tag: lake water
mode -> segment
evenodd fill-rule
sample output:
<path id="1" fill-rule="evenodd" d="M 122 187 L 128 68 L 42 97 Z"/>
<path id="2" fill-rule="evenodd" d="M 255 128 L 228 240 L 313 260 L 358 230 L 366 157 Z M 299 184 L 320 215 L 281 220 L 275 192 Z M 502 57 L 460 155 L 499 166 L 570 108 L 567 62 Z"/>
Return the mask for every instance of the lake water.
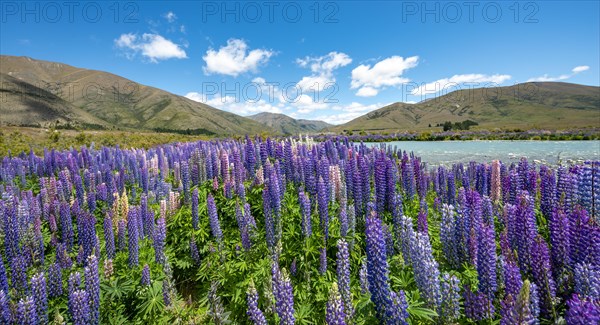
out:
<path id="1" fill-rule="evenodd" d="M 430 165 L 448 165 L 453 163 L 474 161 L 481 162 L 490 162 L 496 158 L 504 162 L 517 161 L 522 157 L 529 159 L 551 164 L 556 164 L 560 162 L 592 160 L 600 160 L 600 141 L 594 141 L 430 141 L 396 141 L 384 143 L 388 146 L 395 146 L 399 149 L 412 152 Z M 382 143 L 364 143 L 369 146 L 377 146 Z"/>

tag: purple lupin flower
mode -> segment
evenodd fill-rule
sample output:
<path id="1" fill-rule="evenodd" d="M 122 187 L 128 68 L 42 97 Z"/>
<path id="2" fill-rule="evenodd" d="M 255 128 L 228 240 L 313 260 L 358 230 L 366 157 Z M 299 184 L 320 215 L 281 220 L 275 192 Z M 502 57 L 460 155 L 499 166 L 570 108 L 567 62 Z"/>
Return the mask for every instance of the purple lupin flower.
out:
<path id="1" fill-rule="evenodd" d="M 12 320 L 10 305 L 10 299 L 4 290 L 0 290 L 0 323 L 5 324 L 10 324 Z"/>
<path id="2" fill-rule="evenodd" d="M 4 291 L 5 293 L 8 292 L 9 292 L 8 279 L 6 274 L 6 270 L 3 262 L 3 258 L 0 257 L 0 290 Z"/>
<path id="3" fill-rule="evenodd" d="M 445 258 L 452 267 L 456 267 L 460 264 L 458 254 L 456 238 L 456 221 L 454 209 L 452 205 L 443 204 L 441 210 L 440 235 L 440 240 L 442 244 L 442 251 L 445 257 Z"/>
<path id="4" fill-rule="evenodd" d="M 38 316 L 36 310 L 36 306 L 34 300 L 31 296 L 27 296 L 19 301 L 17 305 L 17 309 L 15 314 L 15 318 L 16 324 L 21 325 L 36 325 L 39 323 Z"/>
<path id="5" fill-rule="evenodd" d="M 140 210 L 142 226 L 140 232 L 143 228 L 144 237 L 151 237 L 153 233 L 154 227 L 154 212 L 148 208 L 148 199 L 146 194 L 142 194 L 140 201 Z"/>
<path id="6" fill-rule="evenodd" d="M 27 262 L 24 256 L 17 256 L 12 259 L 11 264 L 11 275 L 12 279 L 11 284 L 13 289 L 22 294 L 26 293 L 28 292 L 27 275 L 26 273 L 27 269 Z"/>
<path id="7" fill-rule="evenodd" d="M 368 272 L 366 259 L 364 259 L 361 264 L 361 267 L 359 271 L 359 276 L 361 291 L 362 294 L 366 294 L 369 293 L 369 289 Z"/>
<path id="8" fill-rule="evenodd" d="M 254 218 L 251 213 L 251 209 L 250 204 L 246 202 L 244 205 L 244 212 L 245 224 L 249 227 L 249 231 L 251 230 L 255 230 L 256 226 L 256 222 Z"/>
<path id="9" fill-rule="evenodd" d="M 199 189 L 195 188 L 192 194 L 191 206 L 192 224 L 194 230 L 198 230 L 199 217 L 198 213 L 199 213 L 198 209 L 199 201 L 199 195 L 198 190 Z"/>
<path id="10" fill-rule="evenodd" d="M 407 310 L 408 308 L 408 303 L 407 303 L 404 291 L 401 290 L 397 293 L 392 291 L 391 296 L 393 303 L 391 310 L 388 313 L 388 320 L 387 324 L 408 325 L 408 321 L 409 315 Z"/>
<path id="11" fill-rule="evenodd" d="M 304 191 L 299 191 L 299 201 L 302 218 L 301 220 L 302 232 L 305 238 L 310 237 L 312 233 L 311 216 L 311 209 L 310 200 Z"/>
<path id="12" fill-rule="evenodd" d="M 57 252 L 55 257 L 56 261 L 60 266 L 61 268 L 66 269 L 70 269 L 72 265 L 72 261 L 67 252 L 66 244 L 58 243 L 56 250 Z"/>
<path id="13" fill-rule="evenodd" d="M 70 274 L 68 280 L 68 293 L 69 295 L 79 289 L 80 289 L 81 283 L 81 275 L 80 273 L 76 271 L 76 272 Z"/>
<path id="14" fill-rule="evenodd" d="M 190 196 L 189 190 L 190 188 L 190 179 L 189 166 L 187 161 L 181 161 L 180 167 L 181 169 L 181 174 L 182 188 L 184 195 L 184 200 L 187 204 L 189 202 Z"/>
<path id="15" fill-rule="evenodd" d="M 196 266 L 199 266 L 201 261 L 200 262 L 200 257 L 198 249 L 195 238 L 193 236 L 190 240 L 190 251 L 191 257 L 194 262 Z"/>
<path id="16" fill-rule="evenodd" d="M 573 325 L 583 325 L 596 324 L 600 323 L 600 307 L 598 303 L 586 298 L 580 298 L 578 294 L 574 294 L 571 299 L 567 303 L 568 309 L 565 316 L 568 324 Z"/>
<path id="17" fill-rule="evenodd" d="M 32 294 L 34 299 L 36 312 L 37 317 L 40 317 L 36 320 L 41 324 L 46 324 L 48 321 L 47 309 L 48 307 L 48 297 L 47 293 L 46 280 L 43 272 L 40 272 L 32 277 L 31 282 L 32 290 Z"/>
<path id="18" fill-rule="evenodd" d="M 257 291 L 252 280 L 251 279 L 247 292 L 247 304 L 248 308 L 246 312 L 249 318 L 253 323 L 255 325 L 268 325 L 267 321 L 263 313 L 258 306 L 258 302 L 259 296 Z"/>
<path id="19" fill-rule="evenodd" d="M 465 315 L 475 321 L 479 321 L 492 318 L 495 310 L 492 300 L 483 292 L 472 292 L 469 287 L 464 287 L 464 305 Z"/>
<path id="20" fill-rule="evenodd" d="M 99 268 L 98 263 L 98 258 L 94 255 L 90 255 L 87 259 L 87 265 L 84 270 L 85 282 L 85 289 L 88 294 L 90 311 L 90 324 L 98 324 L 99 320 L 100 296 Z"/>
<path id="21" fill-rule="evenodd" d="M 327 269 L 327 256 L 326 247 L 323 247 L 319 249 L 320 253 L 320 258 L 319 273 L 323 275 L 326 273 Z"/>
<path id="22" fill-rule="evenodd" d="M 352 297 L 350 289 L 350 266 L 348 246 L 347 242 L 343 238 L 338 240 L 337 265 L 337 269 L 338 285 L 339 291 L 341 295 L 344 306 L 344 311 L 347 317 L 350 319 L 354 313 L 354 310 L 352 302 Z"/>
<path id="23" fill-rule="evenodd" d="M 319 177 L 317 188 L 317 193 L 318 205 L 320 220 L 320 225 L 325 237 L 325 241 L 327 241 L 329 236 L 329 226 L 328 205 L 329 201 L 328 196 L 328 189 L 322 177 Z"/>
<path id="24" fill-rule="evenodd" d="M 90 312 L 88 303 L 89 299 L 89 296 L 85 290 L 74 290 L 69 296 L 69 300 L 71 319 L 74 325 L 88 325 L 90 322 Z"/>
<path id="25" fill-rule="evenodd" d="M 398 181 L 398 174 L 397 176 L 398 171 L 395 162 L 391 159 L 386 159 L 386 182 L 387 180 L 386 187 L 386 208 L 390 211 L 394 211 L 396 208 L 395 204 L 398 203 L 395 201 L 396 193 L 396 185 Z M 422 180 L 426 180 L 424 177 Z"/>
<path id="26" fill-rule="evenodd" d="M 537 231 L 534 207 L 534 199 L 528 195 L 527 192 L 523 192 L 518 199 L 518 205 L 514 222 L 514 234 L 512 246 L 516 247 L 519 265 L 522 271 L 528 272 L 531 266 L 532 252 L 532 248 L 534 240 L 537 236 Z M 509 224 L 509 230 L 511 227 Z"/>
<path id="27" fill-rule="evenodd" d="M 552 247 L 551 254 L 553 268 L 557 279 L 561 279 L 563 275 L 567 272 L 571 265 L 570 242 L 570 224 L 567 215 L 560 210 L 556 210 L 550 215 L 551 217 L 548 221 L 548 226 L 550 233 L 550 243 Z"/>
<path id="28" fill-rule="evenodd" d="M 118 223 L 117 244 L 120 251 L 124 251 L 126 244 L 126 224 L 125 220 L 121 219 L 118 222 Z"/>
<path id="29" fill-rule="evenodd" d="M 142 270 L 141 279 L 141 280 L 140 284 L 143 286 L 147 286 L 151 285 L 151 280 L 150 269 L 148 264 L 145 264 Z"/>
<path id="30" fill-rule="evenodd" d="M 504 256 L 504 259 L 502 261 L 504 281 L 505 291 L 506 294 L 515 297 L 519 294 L 523 283 L 518 265 L 511 259 Z"/>
<path id="31" fill-rule="evenodd" d="M 284 269 L 280 271 L 275 263 L 273 263 L 272 271 L 273 275 L 273 292 L 276 302 L 276 310 L 280 320 L 280 325 L 293 325 L 295 322 L 293 292 L 290 279 Z"/>
<path id="32" fill-rule="evenodd" d="M 115 246 L 114 239 L 113 224 L 111 216 L 107 214 L 104 219 L 103 225 L 104 233 L 105 245 L 106 253 L 108 258 L 111 259 L 115 257 Z"/>
<path id="33" fill-rule="evenodd" d="M 411 250 L 410 257 L 414 271 L 415 281 L 419 290 L 424 297 L 431 309 L 438 309 L 441 303 L 440 281 L 439 277 L 440 275 L 437 261 L 434 259 L 432 251 L 431 244 L 427 235 L 420 233 L 416 233 L 416 239 Z"/>
<path id="34" fill-rule="evenodd" d="M 264 220 L 265 226 L 265 234 L 267 245 L 270 249 L 274 248 L 276 243 L 275 226 L 270 203 L 269 187 L 265 185 L 263 189 L 262 195 L 263 203 L 263 211 L 265 222 Z"/>
<path id="35" fill-rule="evenodd" d="M 129 267 L 133 267 L 138 265 L 139 261 L 139 239 L 137 219 L 137 211 L 138 210 L 134 209 L 129 210 L 127 223 L 128 241 L 128 248 L 129 252 L 128 259 L 128 263 Z"/>
<path id="36" fill-rule="evenodd" d="M 210 226 L 212 234 L 217 240 L 218 243 L 221 244 L 223 239 L 223 235 L 220 224 L 216 206 L 214 198 L 210 193 L 207 198 L 207 208 L 209 219 Z"/>
<path id="37" fill-rule="evenodd" d="M 531 258 L 531 270 L 534 282 L 539 289 L 540 287 L 540 308 L 543 315 L 549 315 L 553 309 L 553 303 L 556 293 L 556 288 L 551 269 L 550 264 L 549 250 L 547 244 L 539 234 L 532 245 Z"/>
<path id="38" fill-rule="evenodd" d="M 570 237 L 569 241 L 572 267 L 573 267 L 580 263 L 585 262 L 592 264 L 600 268 L 600 239 L 600 227 L 591 219 L 586 210 L 577 208 L 573 212 L 569 217 L 571 221 L 570 230 Z"/>
<path id="39" fill-rule="evenodd" d="M 170 287 L 166 278 L 165 280 L 163 280 L 162 290 L 163 292 L 163 301 L 164 303 L 167 307 L 171 305 Z"/>
<path id="40" fill-rule="evenodd" d="M 447 273 L 443 273 L 442 278 L 440 283 L 441 299 L 441 304 L 439 309 L 439 313 L 440 319 L 447 321 L 452 321 L 458 319 L 460 316 L 460 283 L 459 279 L 455 276 Z"/>
<path id="41" fill-rule="evenodd" d="M 342 237 L 346 237 L 348 233 L 349 225 L 348 218 L 345 206 L 342 206 L 339 216 L 340 226 L 340 236 Z"/>
<path id="42" fill-rule="evenodd" d="M 328 301 L 326 307 L 326 315 L 325 317 L 327 325 L 346 325 L 345 319 L 346 315 L 344 311 L 344 305 L 336 283 L 334 282 L 331 287 Z"/>
<path id="43" fill-rule="evenodd" d="M 479 290 L 487 294 L 491 298 L 493 298 L 497 289 L 496 274 L 496 251 L 495 253 L 496 246 L 493 226 L 483 225 L 479 236 L 478 259 L 477 268 L 479 284 Z"/>
<path id="44" fill-rule="evenodd" d="M 57 263 L 52 263 L 48 268 L 48 294 L 50 298 L 58 297 L 58 296 L 62 295 L 63 291 L 62 274 L 61 266 Z"/>
<path id="45" fill-rule="evenodd" d="M 164 264 L 165 262 L 164 248 L 166 239 L 166 223 L 164 217 L 158 219 L 156 227 L 154 230 L 153 240 L 153 244 L 155 252 L 155 261 L 160 264 Z"/>
<path id="46" fill-rule="evenodd" d="M 382 215 L 385 209 L 386 205 L 386 195 L 387 185 L 386 178 L 387 174 L 386 171 L 387 167 L 386 162 L 386 158 L 384 153 L 379 151 L 375 152 L 377 158 L 374 165 L 374 182 L 376 202 L 376 209 L 378 214 Z"/>
<path id="47" fill-rule="evenodd" d="M 542 165 L 539 172 L 541 181 L 540 186 L 540 192 L 541 196 L 540 201 L 540 209 L 543 215 L 550 219 L 555 207 L 556 191 L 556 178 L 553 170 L 544 165 Z"/>
<path id="48" fill-rule="evenodd" d="M 418 232 L 426 234 L 428 234 L 428 230 L 427 213 L 425 210 L 422 209 L 421 208 L 417 218 L 418 222 L 417 223 L 417 228 Z"/>
<path id="49" fill-rule="evenodd" d="M 251 246 L 251 243 L 249 229 L 248 230 L 249 226 L 246 222 L 247 222 L 247 218 L 243 215 L 242 209 L 240 208 L 239 203 L 236 203 L 236 219 L 239 231 L 240 231 L 240 236 L 242 244 L 245 250 L 250 250 Z"/>
<path id="50" fill-rule="evenodd" d="M 600 302 L 600 268 L 588 263 L 581 263 L 577 264 L 574 270 L 575 292 L 582 296 L 591 298 Z"/>
<path id="51" fill-rule="evenodd" d="M 391 290 L 388 280 L 388 268 L 385 239 L 384 240 L 381 220 L 377 216 L 374 211 L 367 217 L 366 224 L 366 242 L 367 264 L 369 291 L 371 294 L 371 299 L 375 305 L 377 316 L 380 322 L 385 323 L 387 318 L 388 312 L 392 307 L 393 302 L 390 294 Z"/>

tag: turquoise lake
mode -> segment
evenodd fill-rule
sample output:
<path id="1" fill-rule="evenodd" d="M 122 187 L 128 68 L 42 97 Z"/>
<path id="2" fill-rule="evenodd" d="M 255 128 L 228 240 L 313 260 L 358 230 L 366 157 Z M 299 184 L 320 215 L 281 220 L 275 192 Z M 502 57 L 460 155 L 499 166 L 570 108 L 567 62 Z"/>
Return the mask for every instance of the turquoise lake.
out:
<path id="1" fill-rule="evenodd" d="M 550 164 L 565 163 L 573 161 L 600 160 L 600 141 L 430 141 L 394 141 L 383 143 L 364 143 L 369 146 L 378 146 L 384 144 L 388 146 L 395 146 L 399 149 L 411 152 L 421 157 L 423 162 L 433 165 L 446 165 L 454 163 L 474 161 L 481 162 L 490 162 L 496 158 L 504 162 L 517 161 L 522 157 Z"/>

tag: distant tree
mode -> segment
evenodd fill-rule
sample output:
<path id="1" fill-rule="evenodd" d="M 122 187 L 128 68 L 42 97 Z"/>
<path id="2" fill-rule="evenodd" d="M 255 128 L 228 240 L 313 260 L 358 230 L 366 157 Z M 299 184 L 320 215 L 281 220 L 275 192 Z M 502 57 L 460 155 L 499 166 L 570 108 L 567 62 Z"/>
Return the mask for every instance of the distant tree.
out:
<path id="1" fill-rule="evenodd" d="M 444 121 L 443 127 L 443 131 L 448 131 L 452 129 L 452 123 L 450 121 L 446 121 L 445 123 Z"/>

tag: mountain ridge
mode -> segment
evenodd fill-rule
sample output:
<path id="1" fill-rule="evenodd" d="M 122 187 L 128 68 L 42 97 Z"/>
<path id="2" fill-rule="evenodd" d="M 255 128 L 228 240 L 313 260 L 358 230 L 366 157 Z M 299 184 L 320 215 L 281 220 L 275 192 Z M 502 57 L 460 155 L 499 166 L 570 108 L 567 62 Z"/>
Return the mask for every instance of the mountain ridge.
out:
<path id="1" fill-rule="evenodd" d="M 213 135 L 257 134 L 272 131 L 257 122 L 157 88 L 140 84 L 112 73 L 75 67 L 62 63 L 38 60 L 27 57 L 0 55 L 0 72 L 3 82 L 0 86 L 3 104 L 0 108 L 0 124 L 11 125 L 34 125 L 45 126 L 54 121 L 70 123 L 82 126 L 91 125 L 111 128 L 155 130 L 168 130 Z M 44 117 L 37 121 L 31 119 L 31 115 Z M 39 104 L 41 98 L 46 101 L 46 105 Z M 69 116 L 66 112 L 75 112 Z"/>
<path id="2" fill-rule="evenodd" d="M 292 134 L 294 135 L 302 133 L 315 133 L 334 125 L 318 120 L 296 119 L 293 118 L 284 114 L 278 113 L 262 112 L 247 117 L 271 128 L 283 134 Z"/>
<path id="3" fill-rule="evenodd" d="M 519 128 L 523 129 L 540 128 L 558 129 L 600 126 L 600 87 L 558 82 L 531 82 L 510 86 L 459 90 L 413 104 L 397 102 L 368 113 L 343 124 L 326 129 L 331 132 L 353 131 L 390 132 L 402 130 L 421 131 L 431 130 L 447 121 L 454 123 L 469 120 L 479 123 L 477 128 L 485 129 L 504 128 Z"/>

